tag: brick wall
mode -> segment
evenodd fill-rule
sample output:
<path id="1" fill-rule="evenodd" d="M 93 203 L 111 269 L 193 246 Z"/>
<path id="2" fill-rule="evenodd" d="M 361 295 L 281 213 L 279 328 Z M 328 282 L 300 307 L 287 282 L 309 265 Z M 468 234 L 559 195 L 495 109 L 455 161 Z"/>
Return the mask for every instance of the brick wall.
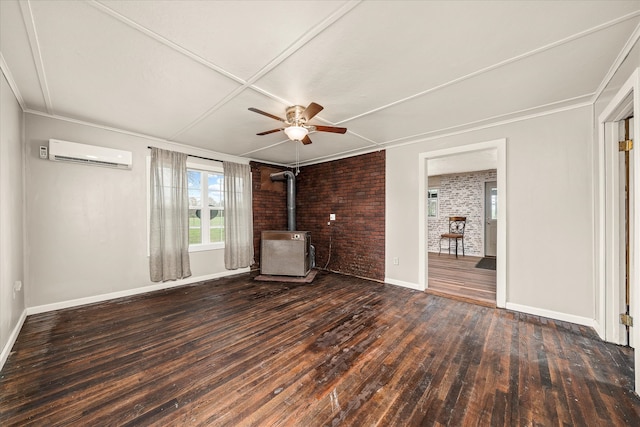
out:
<path id="1" fill-rule="evenodd" d="M 260 264 L 260 246 L 261 232 L 265 230 L 287 230 L 286 188 L 286 182 L 280 181 L 272 182 L 268 176 L 272 173 L 289 169 L 281 167 L 254 162 L 251 162 L 252 180 L 253 212 L 254 243 L 255 259 L 256 264 Z"/>
<path id="2" fill-rule="evenodd" d="M 296 198 L 297 216 L 297 228 L 302 231 L 310 231 L 312 242 L 316 250 L 316 266 L 323 268 L 326 264 L 328 270 L 384 281 L 385 257 L 385 152 L 382 151 L 340 160 L 304 167 L 297 177 L 297 194 Z M 331 226 L 327 225 L 330 213 L 336 213 L 336 219 Z M 329 261 L 329 243 L 331 237 L 331 255 Z"/>
<path id="3" fill-rule="evenodd" d="M 483 171 L 444 175 L 429 178 L 429 188 L 438 188 L 439 209 L 438 218 L 428 217 L 428 250 L 438 252 L 439 248 L 440 235 L 448 230 L 448 216 L 467 216 L 465 231 L 465 255 L 483 256 L 484 252 L 484 190 L 485 182 L 496 181 L 497 177 L 496 170 Z M 446 240 L 442 242 L 443 252 L 449 246 Z"/>
<path id="4" fill-rule="evenodd" d="M 378 152 L 360 156 L 304 167 L 296 178 L 296 222 L 298 231 L 310 231 L 312 243 L 316 250 L 316 266 L 338 272 L 379 280 L 384 280 L 385 258 L 385 152 Z M 290 169 L 251 161 L 252 177 L 255 261 L 260 264 L 260 239 L 262 230 L 287 230 L 286 181 L 271 182 L 268 174 Z M 336 220 L 328 227 L 330 213 L 336 213 Z M 332 246 L 329 260 L 329 238 Z"/>

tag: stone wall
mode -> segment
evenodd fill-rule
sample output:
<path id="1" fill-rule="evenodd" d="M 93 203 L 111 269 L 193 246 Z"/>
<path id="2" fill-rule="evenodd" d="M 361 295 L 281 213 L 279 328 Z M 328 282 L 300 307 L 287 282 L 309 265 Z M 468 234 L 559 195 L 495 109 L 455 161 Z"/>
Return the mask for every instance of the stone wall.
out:
<path id="1" fill-rule="evenodd" d="M 428 217 L 428 250 L 432 252 L 438 252 L 441 234 L 447 232 L 449 223 L 448 216 L 463 216 L 467 217 L 465 232 L 465 255 L 484 256 L 484 190 L 485 182 L 496 181 L 497 177 L 496 170 L 487 170 L 474 172 L 452 174 L 429 177 L 429 188 L 438 188 L 438 198 L 439 202 L 438 217 Z M 443 251 L 447 251 L 448 239 L 442 242 Z"/>

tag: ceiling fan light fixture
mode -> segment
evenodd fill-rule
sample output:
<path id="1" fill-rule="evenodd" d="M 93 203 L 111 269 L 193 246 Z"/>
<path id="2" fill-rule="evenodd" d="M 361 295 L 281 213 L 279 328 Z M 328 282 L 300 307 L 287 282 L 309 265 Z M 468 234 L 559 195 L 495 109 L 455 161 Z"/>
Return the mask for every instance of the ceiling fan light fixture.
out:
<path id="1" fill-rule="evenodd" d="M 284 131 L 291 141 L 292 140 L 296 140 L 300 141 L 307 135 L 309 131 L 305 128 L 301 126 L 290 126 L 286 128 L 285 127 Z"/>

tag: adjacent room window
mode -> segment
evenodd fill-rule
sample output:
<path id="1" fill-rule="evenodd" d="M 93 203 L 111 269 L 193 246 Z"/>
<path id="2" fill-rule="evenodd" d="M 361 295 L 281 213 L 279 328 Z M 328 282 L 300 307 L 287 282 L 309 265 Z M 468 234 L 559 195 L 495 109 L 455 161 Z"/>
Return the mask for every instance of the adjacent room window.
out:
<path id="1" fill-rule="evenodd" d="M 224 176 L 222 168 L 217 169 L 200 165 L 195 166 L 188 163 L 189 219 L 189 247 L 190 251 L 206 250 L 224 248 L 225 237 L 224 220 Z"/>
<path id="2" fill-rule="evenodd" d="M 429 189 L 427 197 L 427 207 L 428 217 L 438 217 L 438 189 Z"/>

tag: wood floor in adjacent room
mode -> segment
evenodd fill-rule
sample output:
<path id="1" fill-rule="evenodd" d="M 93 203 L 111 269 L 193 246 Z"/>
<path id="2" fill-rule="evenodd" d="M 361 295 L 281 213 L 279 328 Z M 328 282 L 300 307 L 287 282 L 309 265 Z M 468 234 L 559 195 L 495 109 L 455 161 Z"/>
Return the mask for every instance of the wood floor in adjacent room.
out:
<path id="1" fill-rule="evenodd" d="M 483 258 L 472 256 L 458 256 L 447 254 L 428 253 L 428 287 L 427 292 L 454 298 L 491 307 L 496 307 L 496 271 L 482 268 L 476 268 L 476 264 Z"/>
<path id="2" fill-rule="evenodd" d="M 601 342 L 590 328 L 458 301 L 418 291 L 320 271 L 313 284 L 301 285 L 253 281 L 249 274 L 81 307 L 29 316 L 0 375 L 0 426 L 28 425 L 287 426 L 421 426 L 438 425 L 523 426 L 542 425 L 607 426 L 640 425 L 640 399 L 630 391 L 633 387 L 632 350 Z"/>

